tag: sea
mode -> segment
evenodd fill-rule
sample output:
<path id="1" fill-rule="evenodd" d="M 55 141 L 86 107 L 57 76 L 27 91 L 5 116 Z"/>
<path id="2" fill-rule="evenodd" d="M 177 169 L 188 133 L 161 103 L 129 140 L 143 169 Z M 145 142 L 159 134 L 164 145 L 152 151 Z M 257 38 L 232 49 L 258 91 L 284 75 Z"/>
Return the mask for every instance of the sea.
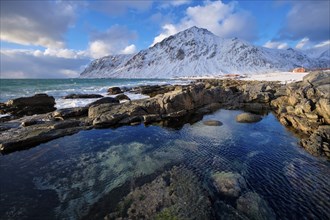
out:
<path id="1" fill-rule="evenodd" d="M 148 125 L 123 126 L 118 128 L 85 130 L 70 136 L 59 138 L 26 150 L 0 155 L 0 219 L 102 219 L 110 213 L 115 211 L 118 203 L 131 191 L 153 181 L 157 176 L 174 167 L 181 167 L 189 171 L 187 175 L 192 173 L 196 176 L 205 195 L 213 203 L 212 210 L 219 215 L 209 219 L 227 219 L 223 216 L 230 216 L 237 207 L 236 199 L 226 197 L 215 193 L 212 177 L 215 172 L 235 173 L 240 174 L 248 184 L 242 193 L 249 192 L 257 193 L 274 213 L 277 219 L 330 219 L 330 164 L 327 160 L 312 156 L 299 146 L 299 137 L 283 126 L 271 112 L 264 115 L 262 120 L 256 123 L 237 123 L 234 118 L 243 111 L 221 109 L 213 113 L 206 115 L 199 121 L 188 121 L 179 127 Z M 59 103 L 57 107 L 76 106 L 86 103 L 78 102 L 69 105 L 60 101 L 62 96 L 72 93 L 96 93 L 105 94 L 109 86 L 132 86 L 149 84 L 188 83 L 184 81 L 159 80 L 83 79 L 61 79 L 57 80 L 1 80 L 1 101 L 23 96 L 28 96 L 38 93 L 46 93 L 54 96 Z M 223 126 L 207 126 L 202 122 L 207 120 L 217 120 L 222 122 Z M 257 215 L 255 219 L 266 219 L 261 215 Z M 222 204 L 220 210 L 216 204 Z M 255 208 L 252 212 L 259 212 Z"/>
<path id="2" fill-rule="evenodd" d="M 117 86 L 121 87 L 132 88 L 137 86 L 148 85 L 182 84 L 188 84 L 189 80 L 167 79 L 111 79 L 107 78 L 103 79 L 87 79 L 75 78 L 73 79 L 0 79 L 0 102 L 5 102 L 11 99 L 30 96 L 39 93 L 45 93 L 54 97 L 56 103 L 55 107 L 59 109 L 64 108 L 77 107 L 81 107 L 98 99 L 63 99 L 64 96 L 75 93 L 76 94 L 100 94 L 107 97 L 107 91 L 109 87 Z M 128 92 L 124 93 L 133 100 L 147 97 L 140 94 L 136 94 Z"/>

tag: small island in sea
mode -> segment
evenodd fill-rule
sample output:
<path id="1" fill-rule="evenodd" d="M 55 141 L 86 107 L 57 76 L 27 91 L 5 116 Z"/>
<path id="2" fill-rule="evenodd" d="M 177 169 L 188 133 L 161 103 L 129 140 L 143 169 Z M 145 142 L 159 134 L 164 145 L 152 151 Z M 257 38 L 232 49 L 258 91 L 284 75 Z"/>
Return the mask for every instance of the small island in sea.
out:
<path id="1" fill-rule="evenodd" d="M 84 5 L 73 2 L 54 2 L 34 3 L 33 10 L 41 16 L 48 18 L 43 12 L 45 7 L 52 11 L 54 7 L 65 19 L 78 8 L 89 11 L 105 9 L 108 3 L 118 13 L 130 14 L 143 13 L 145 3 L 154 10 L 186 9 L 186 14 L 178 24 L 165 26 L 169 31 L 159 35 L 147 49 L 136 51 L 132 45 L 117 50 L 118 54 L 102 54 L 126 41 L 125 36 L 118 33 L 124 32 L 129 35 L 129 31 L 116 25 L 102 34 L 96 31 L 91 36 L 90 49 L 76 53 L 72 50 L 48 48 L 46 52 L 1 51 L 2 65 L 1 73 L 7 76 L 0 78 L 0 219 L 266 219 L 329 219 L 330 195 L 330 50 L 328 41 L 317 44 L 307 50 L 300 50 L 298 45 L 307 44 L 309 40 L 298 42 L 296 48 L 280 48 L 286 45 L 273 42 L 260 46 L 235 37 L 229 37 L 213 26 L 197 27 L 204 20 L 196 15 L 231 13 L 216 25 L 231 24 L 233 16 L 242 16 L 249 21 L 248 14 L 233 9 L 240 3 L 173 1 L 161 2 L 144 1 L 128 6 L 119 2 L 88 2 Z M 42 62 L 54 55 L 65 66 L 65 59 L 77 59 L 87 53 L 94 59 L 80 68 L 79 78 L 32 78 L 16 79 L 9 77 L 10 58 L 17 56 L 17 62 L 22 62 L 23 56 L 33 56 L 35 62 Z M 47 45 L 53 40 L 44 31 L 38 32 L 43 38 L 16 36 L 22 28 L 12 20 L 8 23 L 9 17 L 25 18 L 25 24 L 43 24 L 43 20 L 20 10 L 24 3 L 1 2 L 1 8 L 6 8 L 6 13 L 1 12 L 2 23 L 7 27 L 0 31 L 15 43 L 33 41 L 33 45 Z M 112 37 L 120 34 L 115 44 L 101 42 L 102 36 Z M 292 13 L 310 3 L 292 3 Z M 315 7 L 326 8 L 327 2 Z M 72 74 L 68 69 L 61 73 Z M 16 28 L 14 33 L 9 24 Z M 161 17 L 153 15 L 153 20 Z M 48 21 L 49 26 L 56 25 Z"/>

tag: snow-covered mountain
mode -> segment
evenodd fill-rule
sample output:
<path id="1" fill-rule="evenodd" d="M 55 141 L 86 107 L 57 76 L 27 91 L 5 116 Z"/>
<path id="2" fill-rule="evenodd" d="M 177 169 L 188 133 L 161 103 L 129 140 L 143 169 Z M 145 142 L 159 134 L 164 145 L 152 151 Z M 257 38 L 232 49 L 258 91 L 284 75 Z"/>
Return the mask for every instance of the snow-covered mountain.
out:
<path id="1" fill-rule="evenodd" d="M 217 36 L 205 29 L 192 27 L 186 30 L 169 37 L 149 48 L 132 55 L 120 55 L 108 56 L 92 61 L 90 65 L 81 73 L 81 77 L 88 78 L 168 78 L 192 76 L 212 76 L 224 74 L 251 74 L 281 71 L 291 71 L 293 68 L 302 66 L 306 68 L 320 68 L 329 67 L 330 56 L 314 57 L 309 56 L 302 52 L 291 49 L 284 50 L 276 49 L 272 49 L 256 46 L 236 38 L 230 39 L 221 38 Z"/>

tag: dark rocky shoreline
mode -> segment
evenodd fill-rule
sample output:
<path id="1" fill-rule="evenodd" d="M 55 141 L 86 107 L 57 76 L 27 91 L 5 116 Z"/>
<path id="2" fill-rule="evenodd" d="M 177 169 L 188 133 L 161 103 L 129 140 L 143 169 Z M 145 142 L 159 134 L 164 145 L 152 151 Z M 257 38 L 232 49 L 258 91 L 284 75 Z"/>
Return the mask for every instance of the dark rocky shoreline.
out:
<path id="1" fill-rule="evenodd" d="M 19 98 L 0 104 L 0 114 L 12 114 L 12 117 L 2 118 L 0 124 L 0 149 L 2 153 L 7 153 L 28 148 L 64 136 L 73 134 L 85 129 L 118 127 L 123 125 L 146 124 L 159 124 L 165 126 L 176 127 L 188 122 L 194 122 L 200 120 L 203 116 L 221 108 L 230 109 L 238 109 L 257 114 L 262 114 L 269 111 L 273 111 L 281 123 L 301 136 L 301 144 L 310 154 L 330 158 L 330 72 L 313 72 L 304 77 L 303 81 L 283 85 L 277 82 L 255 81 L 243 81 L 227 79 L 222 80 L 216 79 L 208 79 L 198 80 L 188 85 L 175 86 L 171 85 L 159 86 L 146 86 L 134 88 L 133 91 L 151 96 L 150 98 L 138 100 L 128 101 L 121 103 L 116 99 L 105 97 L 103 101 L 97 101 L 84 107 L 54 110 L 54 98 L 45 94 L 38 94 L 32 97 Z"/>

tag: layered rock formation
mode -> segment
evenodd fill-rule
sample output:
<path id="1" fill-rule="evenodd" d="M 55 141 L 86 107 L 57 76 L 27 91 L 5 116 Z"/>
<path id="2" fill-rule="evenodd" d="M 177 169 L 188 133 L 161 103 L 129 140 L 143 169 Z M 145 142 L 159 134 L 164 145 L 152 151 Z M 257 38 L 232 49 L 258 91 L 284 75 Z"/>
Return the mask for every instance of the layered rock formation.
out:
<path id="1" fill-rule="evenodd" d="M 317 156 L 325 156 L 330 158 L 330 148 L 329 144 L 330 136 L 330 72 L 315 72 L 305 76 L 302 82 L 292 83 L 286 86 L 286 91 L 284 95 L 272 101 L 271 104 L 275 107 L 275 111 L 281 123 L 286 126 L 291 127 L 296 131 L 305 135 L 301 141 L 302 146 L 310 153 Z"/>

